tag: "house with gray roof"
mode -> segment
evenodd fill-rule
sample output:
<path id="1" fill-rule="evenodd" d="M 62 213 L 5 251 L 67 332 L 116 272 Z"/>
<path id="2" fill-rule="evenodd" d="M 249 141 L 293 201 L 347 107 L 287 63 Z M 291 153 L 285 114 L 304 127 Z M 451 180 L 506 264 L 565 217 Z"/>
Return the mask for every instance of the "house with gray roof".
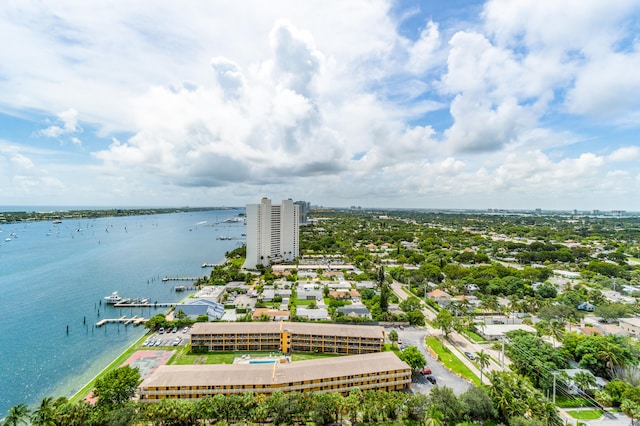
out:
<path id="1" fill-rule="evenodd" d="M 202 298 L 197 298 L 195 299 L 187 299 L 184 303 L 176 305 L 175 312 L 182 310 L 189 318 L 195 319 L 201 315 L 207 315 L 210 321 L 219 320 L 224 314 L 224 305 L 215 301 L 214 299 Z"/>
<path id="2" fill-rule="evenodd" d="M 371 315 L 367 307 L 363 304 L 359 303 L 360 304 L 353 304 L 340 307 L 336 309 L 336 312 L 342 313 L 346 316 L 352 316 L 364 318 L 371 318 Z"/>

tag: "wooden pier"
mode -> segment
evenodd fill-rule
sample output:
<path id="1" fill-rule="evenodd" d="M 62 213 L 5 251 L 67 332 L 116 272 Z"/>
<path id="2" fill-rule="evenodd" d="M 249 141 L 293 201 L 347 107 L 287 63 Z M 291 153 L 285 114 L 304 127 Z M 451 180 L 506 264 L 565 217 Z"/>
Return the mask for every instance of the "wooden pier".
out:
<path id="1" fill-rule="evenodd" d="M 168 277 L 166 276 L 162 278 L 162 281 L 192 281 L 194 282 L 202 278 L 203 277 Z"/>
<path id="2" fill-rule="evenodd" d="M 139 308 L 152 307 L 154 308 L 159 307 L 172 307 L 178 304 L 174 302 L 156 302 L 152 303 L 148 302 L 147 303 L 127 302 L 121 302 L 112 305 L 113 307 L 118 308 L 134 308 L 141 307 Z"/>
<path id="3" fill-rule="evenodd" d="M 176 292 L 189 291 L 199 290 L 200 288 L 200 286 L 186 286 L 182 285 L 184 286 L 175 286 L 174 289 Z"/>
<path id="4" fill-rule="evenodd" d="M 111 323 L 122 323 L 126 326 L 132 324 L 135 326 L 139 325 L 147 321 L 147 319 L 141 317 L 135 316 L 128 318 L 125 316 L 118 318 L 106 318 L 101 320 L 96 323 L 96 327 L 100 327 L 106 324 Z"/>

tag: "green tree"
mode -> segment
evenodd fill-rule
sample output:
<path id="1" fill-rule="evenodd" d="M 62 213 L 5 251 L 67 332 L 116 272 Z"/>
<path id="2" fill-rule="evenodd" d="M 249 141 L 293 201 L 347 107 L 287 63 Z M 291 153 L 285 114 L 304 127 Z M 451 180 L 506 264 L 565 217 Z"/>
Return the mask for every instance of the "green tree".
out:
<path id="1" fill-rule="evenodd" d="M 477 387 L 473 386 L 460 395 L 459 399 L 461 404 L 462 404 L 463 416 L 473 421 L 481 423 L 487 421 L 493 420 L 497 418 L 497 412 L 493 405 L 491 398 L 484 387 Z"/>
<path id="2" fill-rule="evenodd" d="M 582 390 L 586 392 L 593 388 L 596 384 L 596 380 L 594 376 L 589 372 L 579 371 L 581 372 L 576 373 L 572 379 L 575 384 Z"/>
<path id="3" fill-rule="evenodd" d="M 454 322 L 453 318 L 450 312 L 445 309 L 441 309 L 438 313 L 434 320 L 434 324 L 437 328 L 441 329 L 445 339 L 449 337 L 448 336 L 451 332 L 453 330 Z"/>
<path id="4" fill-rule="evenodd" d="M 133 368 L 127 365 L 116 369 L 109 372 L 97 380 L 95 385 L 94 394 L 98 399 L 97 405 L 101 406 L 118 406 L 123 404 L 127 401 L 132 398 L 140 381 L 140 373 L 137 367 Z"/>
<path id="5" fill-rule="evenodd" d="M 421 300 L 414 296 L 412 296 L 402 301 L 399 305 L 400 309 L 404 311 L 404 312 L 408 312 L 419 311 L 421 308 Z"/>
<path id="6" fill-rule="evenodd" d="M 426 364 L 426 360 L 424 356 L 418 349 L 416 346 L 409 346 L 400 352 L 399 358 L 407 363 L 411 367 L 414 374 L 417 374 L 417 371 L 423 368 Z"/>
<path id="7" fill-rule="evenodd" d="M 396 330 L 391 330 L 388 335 L 389 340 L 395 345 L 395 344 L 398 340 L 398 334 Z"/>
<path id="8" fill-rule="evenodd" d="M 21 424 L 28 424 L 28 420 L 30 415 L 30 411 L 26 404 L 18 404 L 10 408 L 7 416 L 4 421 L 3 425 L 10 426 L 17 426 Z"/>
<path id="9" fill-rule="evenodd" d="M 451 425 L 457 424 L 462 418 L 463 408 L 462 404 L 458 399 L 451 388 L 444 386 L 436 386 L 431 388 L 429 395 L 429 403 L 439 411 L 442 412 L 444 424 Z"/>

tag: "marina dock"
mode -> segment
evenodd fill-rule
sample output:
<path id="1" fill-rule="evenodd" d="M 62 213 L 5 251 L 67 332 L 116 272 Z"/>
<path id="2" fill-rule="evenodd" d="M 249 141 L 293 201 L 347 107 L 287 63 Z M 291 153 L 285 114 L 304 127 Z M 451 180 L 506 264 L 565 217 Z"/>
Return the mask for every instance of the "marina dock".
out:
<path id="1" fill-rule="evenodd" d="M 125 301 L 111 305 L 116 308 L 129 308 L 142 307 L 140 308 L 149 307 L 172 307 L 178 304 L 174 302 L 159 302 L 149 303 L 151 302 L 144 303 Z"/>
<path id="2" fill-rule="evenodd" d="M 175 286 L 174 289 L 176 292 L 189 291 L 199 290 L 200 288 L 200 286 Z"/>
<path id="3" fill-rule="evenodd" d="M 100 327 L 106 324 L 111 323 L 122 323 L 126 326 L 132 324 L 135 326 L 139 325 L 147 321 L 147 319 L 141 317 L 135 316 L 128 318 L 125 316 L 118 318 L 106 318 L 101 320 L 96 323 L 96 327 Z"/>
<path id="4" fill-rule="evenodd" d="M 194 282 L 198 280 L 203 277 L 168 277 L 166 276 L 162 278 L 162 281 L 192 281 Z"/>

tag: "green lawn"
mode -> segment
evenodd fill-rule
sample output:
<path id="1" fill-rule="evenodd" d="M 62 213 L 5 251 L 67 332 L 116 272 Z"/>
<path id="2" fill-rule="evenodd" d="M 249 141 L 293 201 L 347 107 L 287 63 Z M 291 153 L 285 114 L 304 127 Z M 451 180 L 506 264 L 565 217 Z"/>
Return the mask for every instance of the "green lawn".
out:
<path id="1" fill-rule="evenodd" d="M 455 373 L 472 382 L 478 387 L 480 384 L 479 378 L 455 355 L 447 348 L 442 346 L 441 342 L 437 337 L 427 336 L 425 339 L 426 344 L 434 350 L 438 354 L 439 360 L 443 365 Z"/>
<path id="2" fill-rule="evenodd" d="M 231 364 L 235 356 L 249 355 L 253 358 L 260 357 L 267 357 L 271 354 L 277 354 L 273 352 L 218 352 L 203 354 L 191 354 L 188 347 L 184 347 L 176 353 L 169 362 L 169 364 L 180 365 L 207 364 Z M 335 354 L 323 354 L 297 353 L 291 355 L 292 361 L 298 361 L 312 359 L 325 358 L 339 356 Z"/>
<path id="3" fill-rule="evenodd" d="M 577 420 L 597 420 L 602 416 L 602 412 L 600 410 L 592 409 L 586 410 L 571 410 L 566 412 Z"/>
<path id="4" fill-rule="evenodd" d="M 486 341 L 483 337 L 473 331 L 469 330 L 465 330 L 465 334 L 475 342 L 478 343 L 485 343 Z"/>
<path id="5" fill-rule="evenodd" d="M 314 303 L 317 304 L 317 302 L 315 299 L 309 300 L 304 300 L 296 299 L 293 303 L 297 306 L 304 306 L 314 304 Z"/>

